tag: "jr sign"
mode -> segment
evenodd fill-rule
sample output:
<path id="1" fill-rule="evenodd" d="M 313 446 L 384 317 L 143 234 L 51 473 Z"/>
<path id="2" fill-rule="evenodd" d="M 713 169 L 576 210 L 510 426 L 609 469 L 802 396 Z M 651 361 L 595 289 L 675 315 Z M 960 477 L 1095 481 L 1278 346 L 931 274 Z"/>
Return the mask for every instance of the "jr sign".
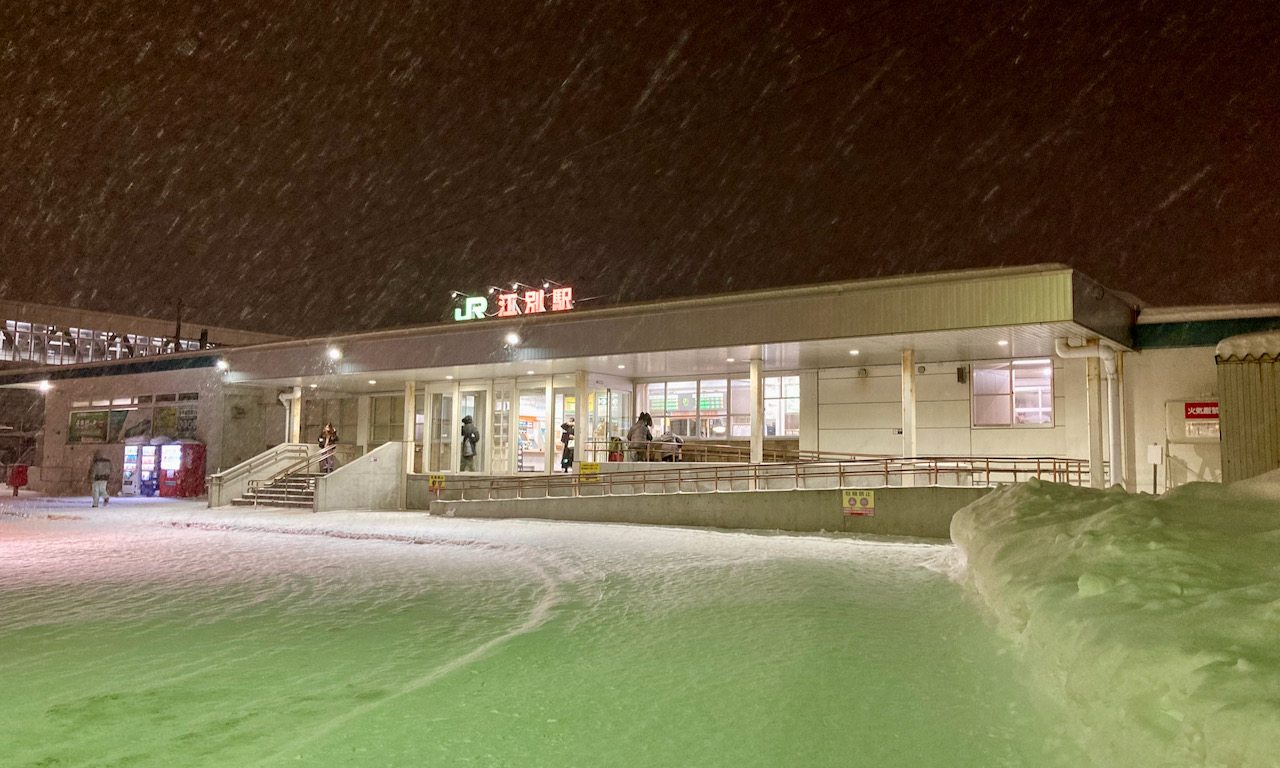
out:
<path id="1" fill-rule="evenodd" d="M 465 303 L 464 307 L 455 307 L 454 312 L 454 317 L 455 321 L 463 321 L 484 318 L 488 308 L 488 302 L 486 298 L 482 296 L 475 297 L 465 297 Z"/>
<path id="2" fill-rule="evenodd" d="M 531 289 L 522 293 L 510 292 L 499 293 L 496 297 L 497 305 L 493 316 L 502 317 L 510 317 L 551 312 L 567 311 L 574 308 L 573 288 L 565 286 L 560 286 L 549 290 L 541 289 Z M 454 319 L 459 322 L 479 319 L 489 316 L 489 300 L 482 296 L 466 296 L 462 307 L 454 307 Z"/>

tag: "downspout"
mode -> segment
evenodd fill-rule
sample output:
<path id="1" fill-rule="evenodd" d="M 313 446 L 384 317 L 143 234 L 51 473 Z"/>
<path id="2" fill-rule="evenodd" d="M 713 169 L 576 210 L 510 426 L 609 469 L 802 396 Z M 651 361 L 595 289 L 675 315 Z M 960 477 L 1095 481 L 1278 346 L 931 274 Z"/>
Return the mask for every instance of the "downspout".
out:
<path id="1" fill-rule="evenodd" d="M 295 423 L 297 419 L 294 406 L 292 401 L 300 401 L 302 390 L 300 386 L 295 386 L 291 392 L 281 393 L 277 397 L 286 410 L 286 443 L 293 442 L 300 442 L 300 425 Z"/>
<path id="2" fill-rule="evenodd" d="M 1106 375 L 1108 411 L 1109 462 L 1108 486 L 1123 485 L 1123 479 L 1121 474 L 1122 462 L 1122 433 L 1120 421 L 1120 402 L 1118 376 L 1117 355 L 1114 348 L 1102 344 L 1096 339 L 1087 341 L 1083 346 L 1075 347 L 1069 345 L 1066 339 L 1055 339 L 1055 351 L 1060 358 L 1100 358 Z"/>

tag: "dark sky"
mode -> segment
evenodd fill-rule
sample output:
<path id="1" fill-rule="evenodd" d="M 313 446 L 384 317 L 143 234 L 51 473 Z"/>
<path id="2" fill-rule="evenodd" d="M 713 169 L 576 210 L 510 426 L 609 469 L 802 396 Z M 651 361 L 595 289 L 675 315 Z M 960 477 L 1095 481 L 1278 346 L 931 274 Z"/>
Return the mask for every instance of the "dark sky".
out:
<path id="1" fill-rule="evenodd" d="M 202 322 L 300 335 L 434 321 L 446 315 L 450 289 L 483 291 L 489 284 L 554 279 L 601 304 L 908 272 L 1058 261 L 1155 304 L 1280 301 L 1280 3 L 1095 0 L 1080 2 L 598 2 L 591 0 L 532 2 L 335 0 L 170 2 L 8 0 L 0 4 L 0 297 L 168 317 L 179 297 Z"/>

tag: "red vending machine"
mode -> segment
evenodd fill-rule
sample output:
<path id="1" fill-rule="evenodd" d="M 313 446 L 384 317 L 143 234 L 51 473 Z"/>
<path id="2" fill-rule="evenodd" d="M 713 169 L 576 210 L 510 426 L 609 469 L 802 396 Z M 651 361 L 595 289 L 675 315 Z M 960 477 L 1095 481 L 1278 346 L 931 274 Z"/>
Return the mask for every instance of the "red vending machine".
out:
<path id="1" fill-rule="evenodd" d="M 187 498 L 201 496 L 205 491 L 205 445 L 196 443 L 171 443 L 160 446 L 160 475 L 159 496 Z"/>

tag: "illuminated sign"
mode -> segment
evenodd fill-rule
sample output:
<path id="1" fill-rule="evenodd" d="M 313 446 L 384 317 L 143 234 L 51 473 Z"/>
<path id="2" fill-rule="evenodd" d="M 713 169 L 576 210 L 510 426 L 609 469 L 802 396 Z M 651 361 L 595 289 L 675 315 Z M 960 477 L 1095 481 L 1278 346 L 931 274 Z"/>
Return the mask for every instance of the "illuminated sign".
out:
<path id="1" fill-rule="evenodd" d="M 543 289 L 530 289 L 521 293 L 513 292 L 504 292 L 497 294 L 496 317 L 512 317 L 550 312 L 568 311 L 574 308 L 573 288 L 561 286 L 549 290 Z M 454 320 L 460 322 L 478 319 L 489 316 L 489 300 L 481 295 L 464 297 L 464 306 L 454 308 Z"/>
<path id="2" fill-rule="evenodd" d="M 465 309 L 461 307 L 455 307 L 454 312 L 454 317 L 455 321 L 462 321 L 483 318 L 486 314 L 488 307 L 488 302 L 486 298 L 482 296 L 475 297 L 465 297 Z"/>

